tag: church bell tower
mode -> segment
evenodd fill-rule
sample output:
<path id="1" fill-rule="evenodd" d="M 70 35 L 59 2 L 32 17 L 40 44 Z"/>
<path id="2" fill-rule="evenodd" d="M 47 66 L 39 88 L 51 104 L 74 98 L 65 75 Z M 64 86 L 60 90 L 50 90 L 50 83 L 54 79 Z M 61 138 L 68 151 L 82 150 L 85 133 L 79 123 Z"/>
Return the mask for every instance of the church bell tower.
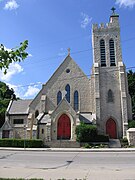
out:
<path id="1" fill-rule="evenodd" d="M 128 93 L 128 86 L 126 72 L 125 67 L 122 60 L 122 55 L 120 38 L 120 34 L 119 15 L 115 13 L 115 8 L 112 8 L 112 13 L 110 17 L 109 23 L 105 24 L 101 23 L 100 25 L 94 24 L 92 28 L 92 35 L 93 57 L 93 73 L 94 95 L 94 102 L 95 106 L 94 112 L 96 115 L 96 121 L 98 130 L 100 134 L 108 134 L 110 138 L 120 138 L 126 136 L 126 131 L 128 127 L 128 120 L 131 116 L 131 104 L 130 97 Z"/>

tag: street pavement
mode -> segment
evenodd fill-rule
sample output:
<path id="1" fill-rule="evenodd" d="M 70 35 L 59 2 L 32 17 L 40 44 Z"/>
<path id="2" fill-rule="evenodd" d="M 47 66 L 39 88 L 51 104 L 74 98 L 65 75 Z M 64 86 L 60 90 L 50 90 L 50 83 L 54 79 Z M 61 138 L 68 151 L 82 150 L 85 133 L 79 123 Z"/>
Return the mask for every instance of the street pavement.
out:
<path id="1" fill-rule="evenodd" d="M 54 149 L 50 148 L 31 149 L 15 148 L 0 148 L 0 177 L 5 178 L 23 178 L 27 179 L 34 178 L 42 178 L 46 180 L 55 180 L 64 178 L 67 180 L 83 179 L 90 180 L 135 180 L 135 149 L 129 148 L 131 149 L 124 149 L 120 148 L 114 149 L 93 149 L 93 153 L 91 149 L 65 148 Z"/>

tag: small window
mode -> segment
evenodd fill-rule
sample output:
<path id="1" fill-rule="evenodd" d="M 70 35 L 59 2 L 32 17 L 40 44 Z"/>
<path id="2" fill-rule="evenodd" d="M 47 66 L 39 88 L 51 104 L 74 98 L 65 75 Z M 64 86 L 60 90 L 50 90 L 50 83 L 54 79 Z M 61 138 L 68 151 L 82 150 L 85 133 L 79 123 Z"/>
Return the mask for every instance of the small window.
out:
<path id="1" fill-rule="evenodd" d="M 114 102 L 114 97 L 113 93 L 111 89 L 109 89 L 108 94 L 108 100 L 106 101 L 110 102 Z"/>
<path id="2" fill-rule="evenodd" d="M 114 44 L 114 40 L 112 39 L 111 38 L 109 42 L 110 56 L 110 66 L 116 66 L 115 61 L 115 53 Z"/>
<path id="3" fill-rule="evenodd" d="M 100 41 L 100 54 L 101 60 L 101 64 L 102 68 L 104 66 L 106 66 L 106 59 L 105 46 L 105 42 L 102 38 Z"/>
<path id="4" fill-rule="evenodd" d="M 44 129 L 42 129 L 42 134 L 44 134 Z"/>
<path id="5" fill-rule="evenodd" d="M 24 123 L 24 119 L 14 119 L 13 122 L 13 124 L 23 124 Z"/>
<path id="6" fill-rule="evenodd" d="M 35 118 L 37 118 L 39 114 L 39 111 L 37 109 L 35 112 Z"/>
<path id="7" fill-rule="evenodd" d="M 66 69 L 66 73 L 70 73 L 70 69 Z"/>
<path id="8" fill-rule="evenodd" d="M 62 94 L 60 90 L 57 94 L 57 106 L 59 104 L 62 99 Z"/>
<path id="9" fill-rule="evenodd" d="M 68 83 L 65 88 L 66 92 L 67 91 L 66 95 L 66 99 L 70 104 L 70 87 Z"/>
<path id="10" fill-rule="evenodd" d="M 79 98 L 78 91 L 75 91 L 74 94 L 74 110 L 77 112 L 79 109 Z"/>

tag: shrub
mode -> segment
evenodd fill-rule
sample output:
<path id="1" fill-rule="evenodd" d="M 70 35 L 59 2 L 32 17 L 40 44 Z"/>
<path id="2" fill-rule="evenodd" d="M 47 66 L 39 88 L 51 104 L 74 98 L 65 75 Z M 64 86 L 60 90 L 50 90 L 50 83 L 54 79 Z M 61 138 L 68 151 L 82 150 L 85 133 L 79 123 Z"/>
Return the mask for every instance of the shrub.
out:
<path id="1" fill-rule="evenodd" d="M 108 148 L 108 144 L 104 144 L 96 143 L 89 142 L 91 143 L 84 143 L 80 144 L 83 146 L 81 147 L 88 148 L 93 148 L 91 149 L 96 148 Z"/>
<path id="2" fill-rule="evenodd" d="M 128 142 L 127 138 L 124 138 L 120 140 L 122 148 L 123 147 L 128 147 Z"/>
<path id="3" fill-rule="evenodd" d="M 129 120 L 128 124 L 128 128 L 135 128 L 135 120 Z"/>
<path id="4" fill-rule="evenodd" d="M 76 127 L 76 129 L 77 141 L 82 142 L 89 142 L 91 139 L 92 138 L 96 136 L 97 134 L 97 130 L 96 126 L 92 125 L 89 125 L 82 123 Z"/>
<path id="5" fill-rule="evenodd" d="M 84 146 L 84 148 L 91 148 L 91 145 L 87 143 L 85 143 Z"/>
<path id="6" fill-rule="evenodd" d="M 76 127 L 76 129 L 77 141 L 82 142 L 107 142 L 109 141 L 109 137 L 104 135 L 98 135 L 97 133 L 97 129 L 95 125 L 90 125 L 82 123 L 80 125 Z"/>
<path id="7" fill-rule="evenodd" d="M 41 140 L 35 139 L 37 140 L 31 140 L 25 139 L 27 140 L 21 139 L 0 139 L 0 147 L 24 147 L 25 146 L 27 148 L 36 148 L 43 147 L 43 141 Z"/>

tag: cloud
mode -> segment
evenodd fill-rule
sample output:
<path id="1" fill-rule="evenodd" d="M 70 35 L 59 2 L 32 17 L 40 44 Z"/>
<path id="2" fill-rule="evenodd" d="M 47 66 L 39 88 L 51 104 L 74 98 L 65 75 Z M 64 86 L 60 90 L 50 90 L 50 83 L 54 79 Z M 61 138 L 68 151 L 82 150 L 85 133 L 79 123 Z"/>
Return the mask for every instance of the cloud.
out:
<path id="1" fill-rule="evenodd" d="M 81 27 L 85 29 L 90 23 L 92 21 L 92 17 L 90 17 L 86 14 L 82 12 L 81 15 L 82 18 L 81 23 Z"/>
<path id="2" fill-rule="evenodd" d="M 7 74 L 4 74 L 1 70 L 0 73 L 0 80 L 8 82 L 9 81 L 10 81 L 13 76 L 23 71 L 23 68 L 17 63 L 12 63 L 9 67 L 8 72 L 7 70 Z"/>
<path id="3" fill-rule="evenodd" d="M 9 53 L 11 50 L 12 49 L 6 48 L 4 45 L 4 49 L 6 52 L 6 49 Z"/>
<path id="4" fill-rule="evenodd" d="M 128 7 L 132 8 L 135 4 L 135 0 L 116 0 L 116 4 L 119 4 L 120 8 L 121 6 Z"/>
<path id="5" fill-rule="evenodd" d="M 4 45 L 4 50 L 10 52 L 11 50 L 12 49 L 6 48 Z M 0 51 L 1 49 L 2 45 L 1 47 L 0 45 Z"/>
<path id="6" fill-rule="evenodd" d="M 16 97 L 23 98 L 24 94 L 26 90 L 25 89 L 22 85 L 14 85 L 9 83 L 5 83 L 10 87 L 8 88 L 12 88 L 14 90 Z"/>
<path id="7" fill-rule="evenodd" d="M 27 87 L 26 85 L 16 85 L 9 83 L 5 83 L 10 87 L 8 88 L 12 88 L 14 90 L 16 97 L 18 97 L 22 99 L 27 99 L 25 98 L 29 99 L 27 98 L 33 98 L 33 96 L 38 95 L 36 94 L 40 91 L 41 87 L 40 87 L 42 83 L 41 82 L 37 82 L 35 86 L 35 83 L 29 83 L 31 84 Z"/>
<path id="8" fill-rule="evenodd" d="M 33 55 L 29 53 L 28 56 L 29 57 L 33 57 Z"/>
<path id="9" fill-rule="evenodd" d="M 37 88 L 37 85 L 33 85 L 35 86 L 28 86 L 28 88 L 25 94 L 24 93 L 24 97 L 28 97 L 31 96 L 29 97 L 36 95 L 39 91 L 41 89 Z"/>
<path id="10" fill-rule="evenodd" d="M 19 6 L 16 1 L 17 0 L 10 0 L 5 4 L 4 9 L 7 10 L 14 10 L 18 8 Z"/>

